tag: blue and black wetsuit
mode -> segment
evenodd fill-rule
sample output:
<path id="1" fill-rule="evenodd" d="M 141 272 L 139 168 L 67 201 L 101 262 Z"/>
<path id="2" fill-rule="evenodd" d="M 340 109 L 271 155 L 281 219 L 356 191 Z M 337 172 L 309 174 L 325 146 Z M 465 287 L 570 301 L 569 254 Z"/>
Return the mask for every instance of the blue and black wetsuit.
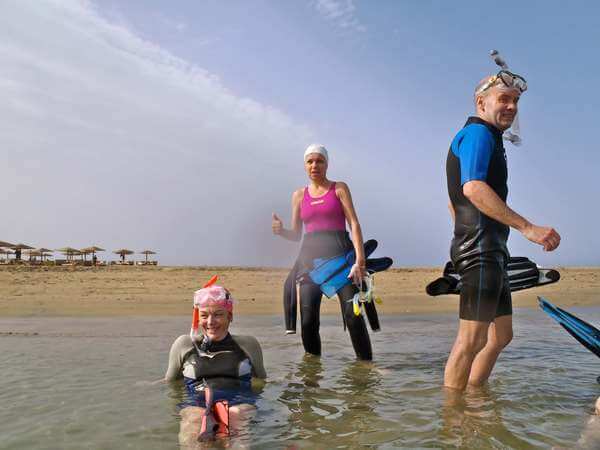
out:
<path id="1" fill-rule="evenodd" d="M 461 277 L 462 285 L 460 307 L 460 319 L 492 322 L 496 317 L 512 314 L 512 303 L 506 268 L 509 256 L 507 241 L 509 234 L 509 227 L 487 216 L 478 210 L 463 193 L 463 187 L 466 182 L 477 180 L 485 182 L 505 202 L 508 194 L 507 180 L 508 176 L 505 150 L 503 146 L 501 131 L 478 117 L 470 117 L 463 128 L 453 139 L 448 154 L 446 168 L 449 197 L 455 212 L 455 229 L 450 251 L 452 263 Z"/>

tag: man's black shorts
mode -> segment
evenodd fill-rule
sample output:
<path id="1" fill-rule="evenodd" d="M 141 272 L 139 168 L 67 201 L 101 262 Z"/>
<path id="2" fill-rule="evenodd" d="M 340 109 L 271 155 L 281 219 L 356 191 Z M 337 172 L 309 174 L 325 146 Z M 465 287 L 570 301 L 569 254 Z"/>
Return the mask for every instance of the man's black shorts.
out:
<path id="1" fill-rule="evenodd" d="M 474 321 L 491 322 L 497 317 L 512 314 L 512 300 L 508 278 L 506 270 L 507 258 L 502 252 L 489 252 L 467 258 L 460 261 L 456 266 L 461 279 L 460 308 L 459 315 L 460 319 Z"/>

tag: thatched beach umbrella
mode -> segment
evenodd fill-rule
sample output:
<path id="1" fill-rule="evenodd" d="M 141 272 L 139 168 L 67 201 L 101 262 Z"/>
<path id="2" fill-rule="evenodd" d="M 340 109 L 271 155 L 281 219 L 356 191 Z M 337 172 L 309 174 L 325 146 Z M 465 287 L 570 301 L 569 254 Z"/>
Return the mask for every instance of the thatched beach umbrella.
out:
<path id="1" fill-rule="evenodd" d="M 31 249 L 33 250 L 26 250 L 25 252 L 29 257 L 29 261 L 33 261 L 34 258 L 38 257 L 42 257 L 43 253 L 35 249 Z"/>
<path id="2" fill-rule="evenodd" d="M 35 248 L 28 245 L 22 243 L 16 244 L 15 244 L 9 247 L 15 250 L 19 250 L 17 249 L 24 250 L 32 250 Z"/>
<path id="3" fill-rule="evenodd" d="M 97 246 L 92 246 L 90 247 L 89 247 L 81 249 L 82 254 L 83 252 L 84 257 L 88 254 L 92 254 L 92 257 L 94 257 L 96 252 L 104 251 L 106 250 Z"/>
<path id="4" fill-rule="evenodd" d="M 10 243 L 5 241 L 1 241 L 0 239 L 0 247 L 5 248 L 12 248 L 15 244 Z"/>
<path id="5" fill-rule="evenodd" d="M 157 253 L 151 250 L 144 250 L 139 253 L 145 255 L 145 261 L 147 264 L 148 260 L 148 255 L 153 255 Z"/>
<path id="6" fill-rule="evenodd" d="M 15 259 L 20 261 L 21 257 L 21 251 L 24 250 L 32 250 L 35 248 L 28 245 L 22 243 L 18 243 L 11 246 L 9 247 L 16 251 L 15 252 Z"/>
<path id="7" fill-rule="evenodd" d="M 120 255 L 120 257 L 123 262 L 125 261 L 125 257 L 126 255 L 130 255 L 136 253 L 133 251 L 128 249 L 122 248 L 123 249 L 116 250 L 112 253 Z"/>
<path id="8" fill-rule="evenodd" d="M 1 250 L 0 248 L 0 253 L 6 254 L 5 255 L 5 256 L 8 261 L 10 253 L 11 254 L 15 254 L 13 253 L 15 252 L 7 248 L 2 248 Z"/>
<path id="9" fill-rule="evenodd" d="M 38 252 L 43 260 L 49 256 L 53 253 L 53 250 L 41 247 L 32 251 Z"/>
<path id="10" fill-rule="evenodd" d="M 56 251 L 60 252 L 67 256 L 67 260 L 72 260 L 74 255 L 81 255 L 81 251 L 77 249 L 70 247 L 63 247 L 65 248 L 56 249 Z"/>

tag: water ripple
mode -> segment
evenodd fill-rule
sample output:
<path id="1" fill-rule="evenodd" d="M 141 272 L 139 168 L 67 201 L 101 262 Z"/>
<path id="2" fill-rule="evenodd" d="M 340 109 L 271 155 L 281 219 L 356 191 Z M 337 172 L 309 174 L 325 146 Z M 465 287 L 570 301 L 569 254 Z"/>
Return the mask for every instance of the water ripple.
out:
<path id="1" fill-rule="evenodd" d="M 348 338 L 337 318 L 322 318 L 323 358 L 304 357 L 299 336 L 283 336 L 273 317 L 249 317 L 236 320 L 236 332 L 256 335 L 263 345 L 269 380 L 258 401 L 258 411 L 252 432 L 252 448 L 438 448 L 527 448 L 574 447 L 587 421 L 600 388 L 595 380 L 600 371 L 597 359 L 538 311 L 518 311 L 515 320 L 515 340 L 501 356 L 489 386 L 454 397 L 441 388 L 444 366 L 456 329 L 456 319 L 451 316 L 382 317 L 383 331 L 372 336 L 376 359 L 374 363 L 355 362 Z M 177 449 L 178 404 L 185 397 L 183 388 L 147 383 L 162 377 L 171 341 L 187 327 L 187 318 L 144 319 L 43 319 L 20 319 L 0 320 L 0 351 L 4 358 L 0 385 L 0 448 L 21 449 L 139 448 L 152 449 Z M 599 323 L 600 309 L 580 310 L 591 322 Z"/>

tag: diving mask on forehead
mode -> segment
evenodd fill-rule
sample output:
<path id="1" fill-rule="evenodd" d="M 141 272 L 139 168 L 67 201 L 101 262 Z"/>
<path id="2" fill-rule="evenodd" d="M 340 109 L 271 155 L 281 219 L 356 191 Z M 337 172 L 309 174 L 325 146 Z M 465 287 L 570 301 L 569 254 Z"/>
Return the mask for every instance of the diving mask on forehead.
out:
<path id="1" fill-rule="evenodd" d="M 509 71 L 507 63 L 502 57 L 497 50 L 491 50 L 490 55 L 495 64 L 502 69 L 478 90 L 475 95 L 479 95 L 491 87 L 500 83 L 506 88 L 512 88 L 517 89 L 521 94 L 527 90 L 527 83 L 524 78 Z M 503 133 L 503 139 L 508 141 L 516 146 L 520 146 L 522 142 L 519 121 L 519 114 L 517 114 L 514 119 L 511 128 L 507 130 Z"/>
<path id="2" fill-rule="evenodd" d="M 521 76 L 513 73 L 507 70 L 503 69 L 489 79 L 487 83 L 483 84 L 480 88 L 476 93 L 477 96 L 481 94 L 490 88 L 500 83 L 502 83 L 506 88 L 518 90 L 521 94 L 527 90 L 527 83 L 525 79 Z"/>

